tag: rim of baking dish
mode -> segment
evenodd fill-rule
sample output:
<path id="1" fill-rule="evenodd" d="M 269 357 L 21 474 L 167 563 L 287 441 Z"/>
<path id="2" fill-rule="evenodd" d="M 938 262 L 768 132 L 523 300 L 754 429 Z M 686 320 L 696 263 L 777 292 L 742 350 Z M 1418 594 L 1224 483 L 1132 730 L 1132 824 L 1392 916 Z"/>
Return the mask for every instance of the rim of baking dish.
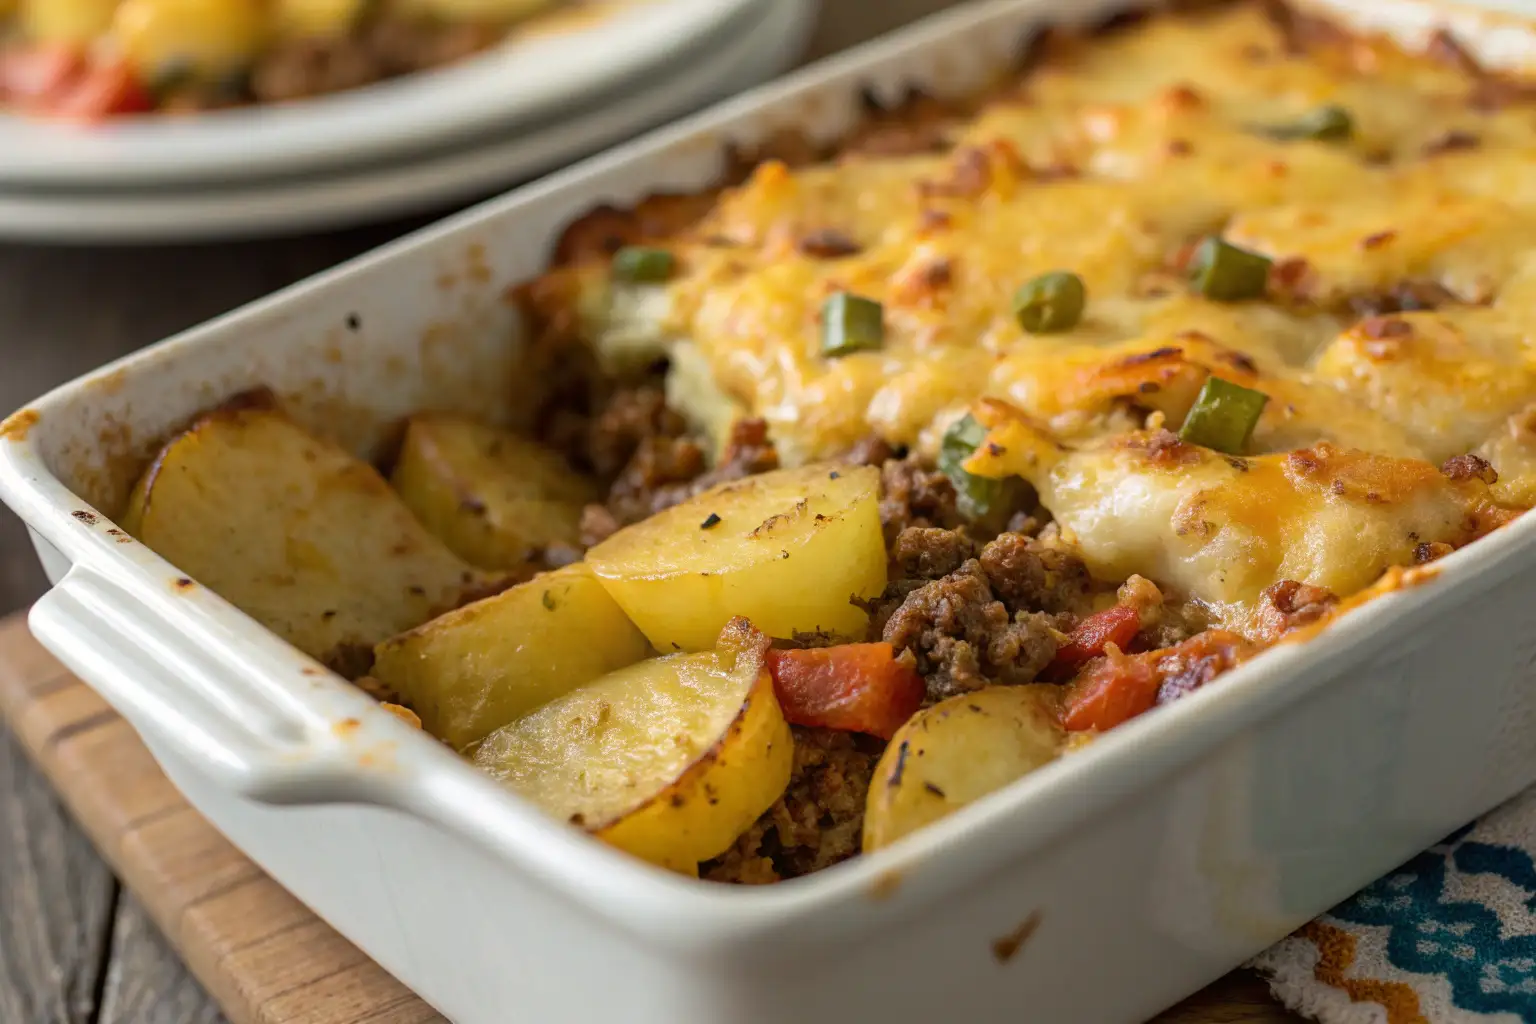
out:
<path id="1" fill-rule="evenodd" d="M 399 722 L 348 683 L 325 670 L 205 588 L 178 595 L 171 621 L 218 640 L 226 653 L 242 659 L 309 738 L 336 737 L 342 723 L 355 768 L 351 789 L 336 799 L 398 808 L 466 838 L 584 909 L 644 941 L 700 957 L 718 957 L 745 943 L 795 938 L 814 914 L 819 940 L 833 941 L 906 919 L 922 907 L 1047 847 L 1061 834 L 1308 695 L 1458 600 L 1527 570 L 1536 559 L 1536 517 L 1523 517 L 1410 576 L 1412 584 L 1369 601 L 1304 643 L 1281 643 L 1173 705 L 1138 719 L 891 846 L 801 878 L 765 887 L 735 887 L 686 879 L 628 856 L 534 809 L 431 739 Z M 47 466 L 38 440 L 51 418 L 122 376 L 188 358 L 197 348 L 230 334 L 247 334 L 302 300 L 556 194 L 584 175 L 695 140 L 750 110 L 859 74 L 999 12 L 1038 6 L 1040 0 L 994 0 L 935 16 L 885 39 L 877 40 L 420 231 L 92 372 L 51 392 L 0 426 L 0 494 L 42 538 L 120 598 L 167 610 L 181 572 L 139 542 L 126 542 L 107 517 L 64 485 Z M 1470 39 L 1480 27 L 1499 34 L 1516 24 L 1524 31 L 1525 60 L 1536 50 L 1529 21 L 1413 0 L 1384 0 L 1414 11 L 1436 8 Z M 1306 6 L 1351 14 L 1369 0 L 1300 0 Z M 309 803 L 300 786 L 286 802 Z"/>

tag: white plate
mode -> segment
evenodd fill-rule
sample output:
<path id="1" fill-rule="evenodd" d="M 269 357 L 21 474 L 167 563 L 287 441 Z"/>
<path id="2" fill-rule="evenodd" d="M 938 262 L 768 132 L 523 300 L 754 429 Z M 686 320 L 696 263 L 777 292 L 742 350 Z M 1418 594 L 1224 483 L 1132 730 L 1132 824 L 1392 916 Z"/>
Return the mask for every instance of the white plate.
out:
<path id="1" fill-rule="evenodd" d="M 435 208 L 489 194 L 771 78 L 789 67 L 802 54 L 814 21 L 816 0 L 757 0 L 752 21 L 713 54 L 619 100 L 513 139 L 499 140 L 405 164 L 385 165 L 346 174 L 220 189 L 66 194 L 0 192 L 0 238 L 66 243 L 125 243 L 191 241 L 286 234 L 346 226 Z"/>
<path id="2" fill-rule="evenodd" d="M 193 116 L 131 118 L 96 126 L 74 126 L 0 114 L 0 187 L 21 185 L 110 187 L 242 179 L 370 159 L 407 150 L 424 151 L 454 139 L 547 116 L 630 79 L 664 75 L 696 50 L 734 32 L 734 22 L 751 15 L 755 0 L 602 0 L 603 12 L 545 30 L 534 29 L 485 54 L 459 64 L 305 102 L 228 110 Z"/>

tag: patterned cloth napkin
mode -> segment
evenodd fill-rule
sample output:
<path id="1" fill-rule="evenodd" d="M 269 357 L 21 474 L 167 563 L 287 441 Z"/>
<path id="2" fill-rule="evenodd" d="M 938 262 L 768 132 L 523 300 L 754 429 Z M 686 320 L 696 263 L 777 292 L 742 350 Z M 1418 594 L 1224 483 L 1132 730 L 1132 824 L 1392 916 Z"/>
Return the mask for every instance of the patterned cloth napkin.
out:
<path id="1" fill-rule="evenodd" d="M 1326 1024 L 1536 1024 L 1536 793 L 1533 789 L 1413 859 L 1256 958 L 1251 965 L 1269 976 L 1274 993 L 1291 1009 Z"/>

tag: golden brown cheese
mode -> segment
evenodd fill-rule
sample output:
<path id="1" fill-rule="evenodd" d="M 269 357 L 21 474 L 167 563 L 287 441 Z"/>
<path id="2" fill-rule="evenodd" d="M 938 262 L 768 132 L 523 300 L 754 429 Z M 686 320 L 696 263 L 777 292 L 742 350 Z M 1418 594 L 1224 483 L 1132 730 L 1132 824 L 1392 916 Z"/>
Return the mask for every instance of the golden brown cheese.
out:
<path id="1" fill-rule="evenodd" d="M 1387 567 L 1422 561 L 1438 545 L 1461 546 L 1503 521 L 1484 480 L 1472 472 L 1449 475 L 1424 462 L 1341 449 L 1327 443 L 1272 455 L 1238 457 L 1183 443 L 1167 431 L 1133 432 L 1078 450 L 1065 449 L 1024 420 L 1004 413 L 966 468 L 983 476 L 1022 476 L 1034 485 L 1066 538 L 1080 551 L 1095 575 L 1110 580 L 1142 574 L 1202 603 L 1229 626 L 1246 627 L 1264 590 L 1285 579 L 1348 595 L 1372 583 Z"/>
<path id="2" fill-rule="evenodd" d="M 871 433 L 932 455 L 945 428 L 982 398 L 1006 399 L 1033 425 L 1044 470 L 1024 472 L 1097 570 L 1116 580 L 1137 572 L 1219 607 L 1250 606 L 1266 584 L 1287 577 L 1350 593 L 1393 564 L 1464 543 L 1490 524 L 1489 502 L 1527 507 L 1536 496 L 1536 385 L 1531 358 L 1536 300 L 1536 95 L 1493 103 L 1489 79 L 1442 38 L 1424 55 L 1337 32 L 1299 43 L 1265 3 L 1243 2 L 1155 17 L 1106 36 L 1057 40 L 1031 69 L 965 116 L 925 129 L 945 144 L 892 155 L 855 151 L 809 167 L 766 161 L 691 228 L 666 241 L 679 266 L 667 284 L 612 284 L 594 263 L 555 276 L 582 295 L 584 330 L 611 362 L 675 353 L 672 400 L 717 439 L 736 415 L 762 417 L 786 464 L 837 455 Z M 1144 431 L 1178 426 L 1211 374 L 1263 391 L 1270 397 L 1244 465 L 1210 452 L 1148 462 Z M 1184 273 L 1195 242 L 1214 233 L 1274 259 L 1266 301 L 1216 303 L 1191 292 Z M 1018 285 L 1046 271 L 1073 271 L 1087 285 L 1086 313 L 1070 332 L 1036 337 L 1019 327 L 1010 305 Z M 881 302 L 885 329 L 880 348 L 832 358 L 821 353 L 821 305 L 840 290 Z M 1348 140 L 1297 141 L 1274 132 L 1328 103 L 1346 108 L 1355 128 Z M 1444 459 L 1476 451 L 1505 475 L 1498 484 L 1452 479 L 1437 468 Z M 1327 487 L 1298 467 L 1320 464 Z"/>
<path id="3" fill-rule="evenodd" d="M 1163 17 L 1106 39 L 1073 44 L 952 131 L 949 153 L 885 157 L 857 154 L 797 171 L 770 160 L 722 198 L 698 228 L 676 243 L 684 269 L 667 288 L 592 285 L 601 313 L 592 319 L 611 349 L 655 355 L 680 338 L 691 341 L 721 399 L 763 418 L 789 461 L 835 454 L 873 429 L 893 442 L 934 446 L 936 430 L 975 396 L 1053 391 L 1052 361 L 1064 353 L 1076 364 L 1107 342 L 1194 329 L 1243 352 L 1271 354 L 1299 369 L 1348 323 L 1328 316 L 1353 298 L 1387 292 L 1405 278 L 1429 278 L 1466 301 L 1490 301 L 1516 270 L 1536 226 L 1536 193 L 1518 158 L 1477 175 L 1460 172 L 1465 163 L 1485 168 L 1536 143 L 1536 120 L 1472 108 L 1473 81 L 1457 69 L 1365 42 L 1297 55 L 1258 5 L 1241 4 L 1209 14 Z M 1305 268 L 1298 304 L 1224 307 L 1187 295 L 1169 263 L 1192 238 L 1224 228 L 1236 240 Z M 1021 331 L 1009 311 L 1013 289 L 1037 273 L 1071 269 L 1087 283 L 1090 304 L 1084 323 L 1068 336 L 1034 338 Z M 882 351 L 828 360 L 819 353 L 819 307 L 839 289 L 879 299 L 887 312 Z M 1257 129 L 1292 121 L 1324 102 L 1348 106 L 1359 129 L 1348 144 L 1282 141 Z M 1334 439 L 1369 446 L 1379 431 L 1366 402 L 1353 436 Z M 1340 418 L 1330 412 L 1314 432 L 1323 437 Z"/>

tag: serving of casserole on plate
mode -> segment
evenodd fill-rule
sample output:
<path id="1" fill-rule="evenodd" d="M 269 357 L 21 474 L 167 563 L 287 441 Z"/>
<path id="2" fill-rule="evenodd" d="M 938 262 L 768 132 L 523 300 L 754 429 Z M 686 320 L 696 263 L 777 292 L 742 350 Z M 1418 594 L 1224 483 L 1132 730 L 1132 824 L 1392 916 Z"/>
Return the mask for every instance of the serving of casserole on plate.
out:
<path id="1" fill-rule="evenodd" d="M 88 120 L 156 111 L 185 112 L 244 104 L 289 101 L 365 85 L 399 75 L 457 62 L 502 40 L 511 26 L 556 5 L 549 0 L 397 0 L 377 4 L 358 0 L 49 0 L 8 0 L 0 5 L 0 97 L 8 106 L 46 115 Z"/>
<path id="2" fill-rule="evenodd" d="M 1536 279 L 1536 94 L 1516 72 L 1518 22 L 1418 5 L 1296 8 L 1245 1 L 1194 5 L 1034 36 L 1022 62 L 1006 43 L 1039 23 L 1031 3 L 968 8 L 579 169 L 61 392 L 6 422 L 0 490 L 33 526 L 59 585 L 33 615 L 38 635 L 135 722 L 193 801 L 278 878 L 455 1020 L 491 1020 L 514 992 L 539 1020 L 636 1011 L 656 1020 L 826 1018 L 878 1006 L 897 1019 L 961 1010 L 983 1019 L 1127 1020 L 1156 1011 L 1536 776 L 1530 735 L 1536 641 L 1521 573 L 1532 554 L 1522 513 L 1536 498 L 1536 385 L 1528 352 Z M 645 1011 L 575 984 L 576 951 L 596 948 L 616 973 L 666 994 Z M 524 923 L 477 923 L 491 905 Z"/>

